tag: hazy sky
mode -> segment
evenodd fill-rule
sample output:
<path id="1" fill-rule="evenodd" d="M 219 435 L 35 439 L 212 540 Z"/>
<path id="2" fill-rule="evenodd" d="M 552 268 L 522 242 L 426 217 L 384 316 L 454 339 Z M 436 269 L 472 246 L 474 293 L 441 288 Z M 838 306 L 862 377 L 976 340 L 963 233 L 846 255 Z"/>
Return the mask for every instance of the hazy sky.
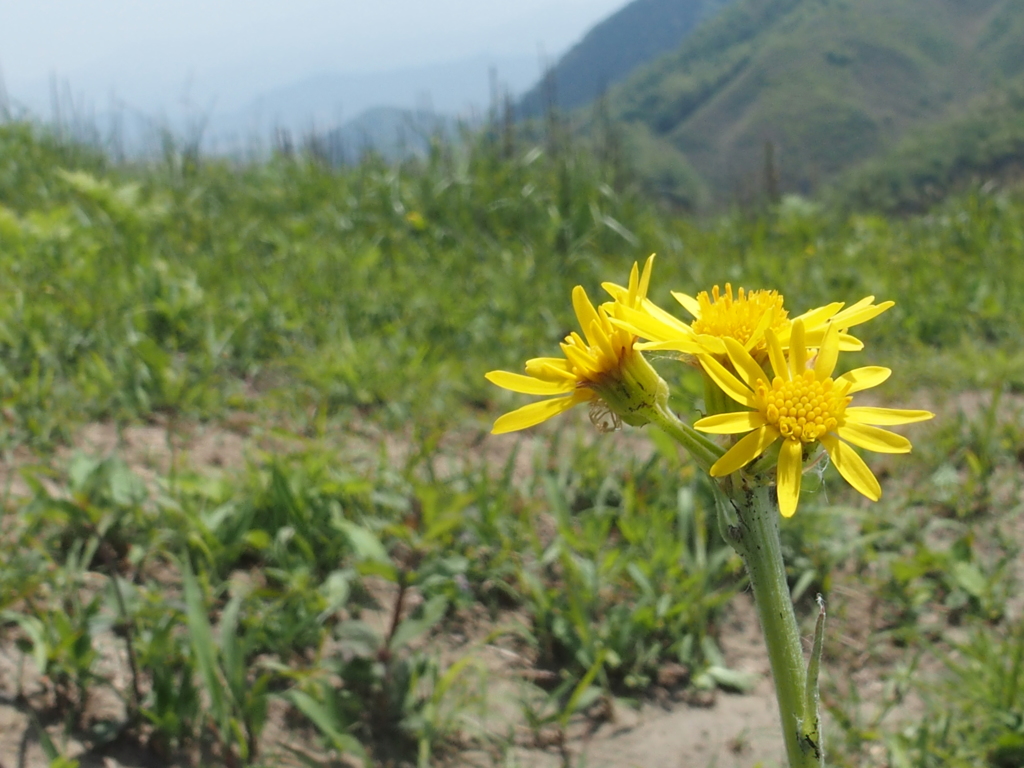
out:
<path id="1" fill-rule="evenodd" d="M 0 0 L 0 68 L 10 96 L 41 111 L 48 103 L 51 74 L 100 108 L 113 94 L 140 109 L 170 109 L 186 98 L 198 103 L 216 99 L 217 109 L 235 109 L 262 92 L 320 72 L 350 73 L 398 69 L 483 54 L 557 57 L 591 26 L 627 3 L 623 0 Z"/>

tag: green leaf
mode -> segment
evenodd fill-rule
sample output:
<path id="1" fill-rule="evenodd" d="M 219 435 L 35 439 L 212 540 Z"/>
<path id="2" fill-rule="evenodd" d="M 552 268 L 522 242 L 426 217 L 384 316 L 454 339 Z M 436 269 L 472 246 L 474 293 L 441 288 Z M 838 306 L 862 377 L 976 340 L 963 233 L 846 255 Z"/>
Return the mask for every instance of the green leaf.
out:
<path id="1" fill-rule="evenodd" d="M 642 571 L 636 562 L 630 562 L 627 566 L 627 571 L 634 581 L 644 594 L 644 597 L 649 600 L 655 600 L 655 593 L 652 585 L 650 581 Z"/>
<path id="2" fill-rule="evenodd" d="M 952 574 L 957 585 L 971 596 L 980 599 L 986 594 L 988 587 L 987 581 L 977 566 L 973 563 L 959 561 L 952 564 Z"/>
<path id="3" fill-rule="evenodd" d="M 436 596 L 423 605 L 421 615 L 417 618 L 408 618 L 401 622 L 393 636 L 389 647 L 393 650 L 398 650 L 433 627 L 444 615 L 448 606 L 448 600 L 442 596 Z"/>
<path id="4" fill-rule="evenodd" d="M 582 708 L 590 705 L 600 695 L 601 690 L 596 688 L 591 690 L 592 683 L 604 665 L 607 651 L 602 648 L 598 653 L 594 662 L 574 689 L 559 717 L 559 722 L 562 727 L 566 727 L 571 716 Z"/>
<path id="5" fill-rule="evenodd" d="M 364 760 L 368 759 L 365 749 L 356 738 L 344 732 L 348 725 L 337 720 L 334 714 L 307 693 L 299 690 L 291 690 L 282 694 L 282 698 L 290 702 L 306 716 L 331 743 L 333 747 L 343 754 L 349 754 L 354 755 Z"/>
<path id="6" fill-rule="evenodd" d="M 798 601 L 805 592 L 814 582 L 817 575 L 816 571 L 812 569 L 808 569 L 803 572 L 792 589 L 791 596 L 791 600 L 794 602 Z"/>
<path id="7" fill-rule="evenodd" d="M 332 521 L 336 528 L 346 536 L 356 556 L 359 560 L 391 565 L 391 561 L 384 546 L 374 533 L 345 519 L 337 518 Z"/>
<path id="8" fill-rule="evenodd" d="M 336 630 L 337 639 L 342 649 L 353 656 L 368 658 L 375 656 L 383 642 L 379 632 L 365 622 L 353 619 L 341 623 Z"/>
<path id="9" fill-rule="evenodd" d="M 33 659 L 40 674 L 47 674 L 49 654 L 49 645 L 47 641 L 45 627 L 42 621 L 34 617 L 9 611 L 5 611 L 1 614 L 4 620 L 15 622 L 28 637 L 32 645 L 32 651 Z"/>
<path id="10" fill-rule="evenodd" d="M 153 340 L 148 337 L 143 337 L 135 344 L 135 352 L 146 365 L 155 373 L 159 376 L 170 365 L 171 359 L 170 354 L 158 346 Z"/>
<path id="11" fill-rule="evenodd" d="M 230 712 L 224 697 L 224 688 L 218 673 L 218 668 L 212 630 L 208 619 L 202 594 L 187 555 L 183 560 L 183 582 L 187 621 L 191 645 L 198 669 L 208 695 L 210 696 L 213 715 L 219 726 L 222 734 L 226 735 L 229 729 Z"/>
<path id="12" fill-rule="evenodd" d="M 220 645 L 225 675 L 229 685 L 236 699 L 241 699 L 244 695 L 246 684 L 246 672 L 244 655 L 238 631 L 239 614 L 242 602 L 242 595 L 236 595 L 229 602 L 222 615 L 219 628 L 220 638 Z"/>
<path id="13" fill-rule="evenodd" d="M 357 564 L 356 570 L 360 575 L 367 576 L 377 576 L 393 583 L 397 583 L 399 576 L 399 572 L 396 566 L 390 563 L 386 563 L 375 561 L 364 561 Z"/>
<path id="14" fill-rule="evenodd" d="M 351 592 L 351 571 L 341 570 L 332 571 L 321 585 L 319 591 L 326 604 L 317 619 L 322 622 L 346 604 Z"/>
<path id="15" fill-rule="evenodd" d="M 701 640 L 701 649 L 704 657 L 710 665 L 724 668 L 726 665 L 725 659 L 721 651 L 718 647 L 713 638 L 709 636 L 704 636 Z"/>
<path id="16" fill-rule="evenodd" d="M 721 666 L 711 666 L 706 670 L 706 674 L 721 688 L 741 693 L 745 693 L 753 689 L 756 684 L 756 676 L 751 674 L 729 669 Z"/>

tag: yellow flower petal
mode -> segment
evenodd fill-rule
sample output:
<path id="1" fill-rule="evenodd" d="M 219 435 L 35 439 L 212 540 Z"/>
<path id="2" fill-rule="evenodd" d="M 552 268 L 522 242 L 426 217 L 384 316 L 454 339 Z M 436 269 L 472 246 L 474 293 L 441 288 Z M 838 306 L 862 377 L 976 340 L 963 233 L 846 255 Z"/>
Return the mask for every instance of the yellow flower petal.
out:
<path id="1" fill-rule="evenodd" d="M 757 402 L 752 391 L 710 355 L 700 354 L 699 359 L 704 370 L 721 389 L 730 397 L 737 402 L 752 408 L 757 408 Z"/>
<path id="2" fill-rule="evenodd" d="M 816 328 L 824 324 L 838 312 L 843 308 L 843 302 L 834 302 L 827 305 L 810 310 L 793 319 L 793 323 L 797 320 L 802 320 L 806 328 Z M 780 336 L 780 341 L 784 343 L 789 341 L 788 335 Z"/>
<path id="3" fill-rule="evenodd" d="M 532 358 L 525 363 L 526 375 L 550 381 L 567 380 L 575 384 L 575 376 L 567 360 L 563 358 Z"/>
<path id="4" fill-rule="evenodd" d="M 542 395 L 552 395 L 570 393 L 575 389 L 575 383 L 569 380 L 555 381 L 547 381 L 529 376 L 499 370 L 486 373 L 484 378 L 498 386 L 511 391 L 525 394 Z"/>
<path id="5" fill-rule="evenodd" d="M 623 329 L 635 336 L 642 338 L 656 337 L 661 339 L 666 329 L 646 314 L 632 310 L 625 306 L 612 302 L 609 307 L 609 320 L 615 327 Z"/>
<path id="6" fill-rule="evenodd" d="M 594 369 L 596 365 L 596 358 L 592 355 L 584 344 L 580 343 L 573 345 L 563 342 L 560 346 L 567 360 L 577 371 L 586 372 Z"/>
<path id="7" fill-rule="evenodd" d="M 678 292 L 671 292 L 671 294 L 683 308 L 695 318 L 701 318 L 701 311 L 699 302 L 694 298 L 686 294 Z"/>
<path id="8" fill-rule="evenodd" d="M 909 453 L 911 449 L 911 443 L 907 438 L 877 427 L 855 423 L 848 423 L 836 429 L 836 433 L 845 440 L 856 446 L 879 453 Z"/>
<path id="9" fill-rule="evenodd" d="M 710 473 L 712 477 L 721 477 L 735 472 L 763 453 L 766 449 L 780 437 L 778 430 L 773 427 L 766 425 L 744 437 L 733 446 L 712 466 Z"/>
<path id="10" fill-rule="evenodd" d="M 602 288 L 611 296 L 614 301 L 621 302 L 622 306 L 628 306 L 627 302 L 628 298 L 628 288 L 609 281 L 606 281 L 601 283 Z"/>
<path id="11" fill-rule="evenodd" d="M 863 342 L 856 338 L 845 333 L 840 333 L 839 338 L 839 351 L 861 351 L 864 347 Z"/>
<path id="12" fill-rule="evenodd" d="M 627 305 L 631 307 L 635 306 L 636 302 L 639 284 L 639 270 L 638 265 L 635 261 L 630 272 L 626 294 L 627 298 L 626 301 Z"/>
<path id="13" fill-rule="evenodd" d="M 887 380 L 892 373 L 891 369 L 875 366 L 868 366 L 849 371 L 836 379 L 837 383 L 850 385 L 846 392 L 850 394 L 877 386 Z"/>
<path id="14" fill-rule="evenodd" d="M 814 366 L 815 378 L 822 380 L 831 377 L 837 362 L 839 353 L 838 338 L 838 328 L 831 324 L 825 334 L 822 344 L 817 353 Z"/>
<path id="15" fill-rule="evenodd" d="M 585 333 L 590 344 L 594 344 L 595 340 L 589 338 L 589 330 L 594 322 L 600 323 L 599 315 L 590 300 L 585 290 L 582 286 L 578 285 L 574 287 L 572 294 L 572 300 L 575 312 L 581 328 Z"/>
<path id="16" fill-rule="evenodd" d="M 603 282 L 602 286 L 620 306 L 638 310 L 646 302 L 646 298 L 649 288 L 655 254 L 653 254 L 646 260 L 643 272 L 639 272 L 638 263 L 634 262 L 627 286 L 624 287 L 612 282 Z"/>
<path id="17" fill-rule="evenodd" d="M 844 444 L 834 434 L 823 435 L 820 441 L 828 453 L 834 465 L 846 481 L 859 492 L 873 501 L 878 501 L 881 495 L 881 488 L 874 475 L 854 449 Z"/>
<path id="18" fill-rule="evenodd" d="M 653 269 L 653 263 L 655 258 L 655 254 L 651 254 L 647 260 L 642 274 L 640 279 L 638 291 L 638 297 L 642 299 L 646 298 Z"/>
<path id="19" fill-rule="evenodd" d="M 539 365 L 550 366 L 563 369 L 568 370 L 567 363 L 564 358 L 550 357 L 538 357 L 527 360 L 525 364 L 528 369 L 530 366 Z"/>
<path id="20" fill-rule="evenodd" d="M 610 321 L 617 327 L 622 328 L 639 337 L 657 342 L 670 342 L 674 343 L 681 340 L 684 344 L 695 336 L 688 326 L 669 316 L 670 322 L 647 311 L 636 310 L 621 304 L 606 305 L 611 313 Z M 696 351 L 696 347 L 692 343 L 688 345 Z"/>
<path id="21" fill-rule="evenodd" d="M 839 335 L 839 345 L 838 347 L 840 351 L 861 351 L 864 347 L 863 342 L 856 338 L 840 330 Z M 806 330 L 805 343 L 808 348 L 816 348 L 822 346 L 824 337 L 828 326 Z"/>
<path id="22" fill-rule="evenodd" d="M 761 368 L 751 356 L 747 348 L 731 337 L 725 337 L 724 341 L 729 357 L 735 369 L 746 385 L 753 390 L 756 382 L 767 378 Z"/>
<path id="23" fill-rule="evenodd" d="M 869 296 L 854 304 L 832 317 L 832 322 L 840 328 L 845 329 L 867 322 L 895 305 L 894 301 L 886 301 L 876 305 L 872 305 L 875 296 Z"/>
<path id="24" fill-rule="evenodd" d="M 779 339 L 773 331 L 770 329 L 766 331 L 766 337 L 771 364 L 776 376 L 781 378 L 785 381 L 791 380 L 788 364 L 782 347 Z"/>
<path id="25" fill-rule="evenodd" d="M 847 421 L 862 424 L 881 426 L 887 426 L 913 423 L 928 420 L 934 417 L 933 413 L 922 410 L 895 409 L 875 407 L 847 407 L 845 413 Z"/>
<path id="26" fill-rule="evenodd" d="M 727 355 L 727 349 L 722 338 L 706 334 L 698 334 L 695 338 L 704 352 L 714 355 Z"/>
<path id="27" fill-rule="evenodd" d="M 792 517 L 796 510 L 800 491 L 803 468 L 802 460 L 803 444 L 800 440 L 785 439 L 782 444 L 777 465 L 777 487 L 780 512 L 786 518 Z"/>
<path id="28" fill-rule="evenodd" d="M 571 396 L 551 399 L 535 402 L 503 415 L 496 420 L 492 429 L 492 434 L 501 434 L 524 429 L 534 426 L 571 408 L 575 405 L 590 399 L 590 393 L 580 391 Z"/>
<path id="29" fill-rule="evenodd" d="M 678 326 L 692 332 L 690 326 L 677 318 L 648 299 L 645 298 L 641 303 L 641 310 L 649 314 L 654 318 L 672 326 Z"/>
<path id="30" fill-rule="evenodd" d="M 789 353 L 789 365 L 790 375 L 793 377 L 801 376 L 806 369 L 807 359 L 807 351 L 805 337 L 805 327 L 803 321 L 798 320 L 793 323 L 790 336 Z"/>
<path id="31" fill-rule="evenodd" d="M 612 341 L 604 330 L 605 327 L 599 319 L 593 321 L 590 326 L 587 335 L 591 342 L 591 345 L 595 346 L 606 355 L 610 361 L 614 361 L 620 357 L 619 352 L 615 347 Z"/>
<path id="32" fill-rule="evenodd" d="M 634 345 L 634 348 L 638 350 L 663 351 L 676 351 L 688 354 L 698 354 L 704 352 L 703 348 L 699 345 L 681 339 L 673 341 L 641 342 Z"/>
<path id="33" fill-rule="evenodd" d="M 736 434 L 750 431 L 766 424 L 765 418 L 761 413 L 754 411 L 749 412 L 739 412 L 718 414 L 703 418 L 694 424 L 694 429 L 713 434 Z"/>
<path id="34" fill-rule="evenodd" d="M 757 325 L 747 341 L 743 346 L 748 352 L 763 341 L 765 331 L 774 324 L 776 316 L 775 308 L 763 313 Z"/>

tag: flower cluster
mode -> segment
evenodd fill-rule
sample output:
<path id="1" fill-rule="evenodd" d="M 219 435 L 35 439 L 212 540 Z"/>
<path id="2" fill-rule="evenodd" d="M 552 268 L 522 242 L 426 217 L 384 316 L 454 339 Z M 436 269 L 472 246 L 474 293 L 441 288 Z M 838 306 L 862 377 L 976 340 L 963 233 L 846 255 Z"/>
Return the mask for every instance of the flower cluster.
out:
<path id="1" fill-rule="evenodd" d="M 859 367 L 834 377 L 840 352 L 860 351 L 864 345 L 848 331 L 894 306 L 892 301 L 876 303 L 871 295 L 848 307 L 834 302 L 790 319 L 783 296 L 774 290 L 733 290 L 731 284 L 692 296 L 680 293 L 671 294 L 694 319 L 686 323 L 647 299 L 654 256 L 641 273 L 634 264 L 628 285 L 602 284 L 613 300 L 594 308 L 582 287 L 576 286 L 572 299 L 583 334 L 571 333 L 561 345 L 565 358 L 539 358 L 526 362 L 526 376 L 497 370 L 486 375 L 491 382 L 518 393 L 557 396 L 529 405 L 499 418 L 492 432 L 508 432 L 533 426 L 582 402 L 598 404 L 631 426 L 659 422 L 666 412 L 667 387 L 643 357 L 643 351 L 670 351 L 702 370 L 708 381 L 736 405 L 705 415 L 692 426 L 703 433 L 730 436 L 735 442 L 709 468 L 713 478 L 740 472 L 767 476 L 774 472 L 781 514 L 788 517 L 796 511 L 804 468 L 824 450 L 843 478 L 866 497 L 877 501 L 882 493 L 877 479 L 852 446 L 883 453 L 906 453 L 912 448 L 908 439 L 880 427 L 923 421 L 934 415 L 926 411 L 851 405 L 853 394 L 880 384 L 890 376 L 890 369 L 875 366 Z M 777 446 L 777 460 L 754 462 L 761 456 L 773 457 Z"/>
<path id="2" fill-rule="evenodd" d="M 487 379 L 500 387 L 523 394 L 550 395 L 555 397 L 530 404 L 498 418 L 492 430 L 495 435 L 531 427 L 584 402 L 597 406 L 596 412 L 607 412 L 633 426 L 642 426 L 650 421 L 652 409 L 664 407 L 668 396 L 668 387 L 636 348 L 637 336 L 613 323 L 608 304 L 595 308 L 582 286 L 576 286 L 572 295 L 574 309 L 583 334 L 571 333 L 560 345 L 565 358 L 537 358 L 527 361 L 524 375 L 503 371 L 493 371 L 486 374 Z M 633 266 L 628 288 L 619 296 L 618 303 L 627 308 L 636 308 L 645 305 L 654 256 L 648 259 L 641 276 L 637 264 Z"/>

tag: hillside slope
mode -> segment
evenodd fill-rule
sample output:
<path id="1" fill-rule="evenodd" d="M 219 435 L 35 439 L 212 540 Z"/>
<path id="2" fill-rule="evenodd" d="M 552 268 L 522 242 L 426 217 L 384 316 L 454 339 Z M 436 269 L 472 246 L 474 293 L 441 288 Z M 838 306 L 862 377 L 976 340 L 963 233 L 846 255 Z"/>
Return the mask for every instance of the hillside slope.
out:
<path id="1" fill-rule="evenodd" d="M 1012 0 L 739 0 L 696 30 L 678 49 L 638 71 L 610 92 L 610 110 L 616 118 L 641 124 L 685 154 L 719 199 L 728 199 L 765 183 L 766 144 L 772 144 L 773 164 L 782 190 L 808 192 L 841 171 L 891 147 L 911 129 L 960 115 L 975 96 L 1024 72 L 1024 3 Z"/>
<path id="2" fill-rule="evenodd" d="M 983 94 L 973 101 L 965 112 L 943 121 L 912 131 L 892 149 L 841 176 L 830 192 L 837 203 L 857 209 L 869 209 L 902 214 L 924 211 L 960 188 L 994 182 L 1017 182 L 1024 177 L 1024 78 L 1019 78 L 1013 84 Z"/>
<path id="3" fill-rule="evenodd" d="M 557 62 L 550 74 L 553 79 L 553 94 L 557 107 L 571 109 L 584 106 L 597 98 L 611 85 L 620 81 L 638 67 L 677 47 L 702 21 L 718 12 L 731 0 L 635 0 L 591 29 L 584 38 Z M 550 87 L 542 80 L 524 95 L 519 105 L 520 115 L 528 117 L 541 115 L 545 108 L 545 88 Z"/>

